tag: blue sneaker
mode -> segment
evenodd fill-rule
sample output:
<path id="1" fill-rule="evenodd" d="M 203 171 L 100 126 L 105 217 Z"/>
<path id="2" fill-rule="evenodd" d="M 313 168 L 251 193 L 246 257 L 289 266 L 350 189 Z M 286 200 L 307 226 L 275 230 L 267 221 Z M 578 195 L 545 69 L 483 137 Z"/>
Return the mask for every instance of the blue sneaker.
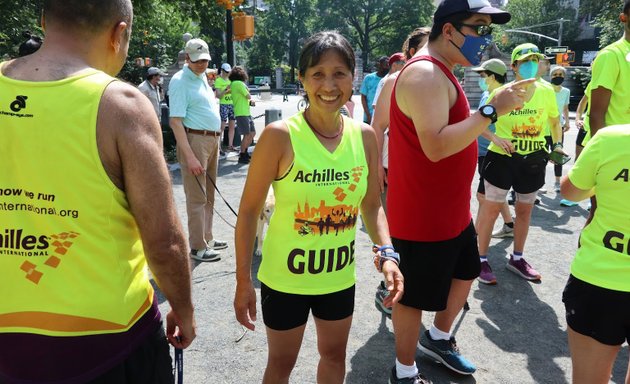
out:
<path id="1" fill-rule="evenodd" d="M 387 316 L 387 317 L 391 319 L 392 311 L 392 307 L 385 306 L 383 302 L 385 298 L 389 297 L 389 292 L 386 287 L 382 280 L 376 290 L 375 298 L 375 302 L 377 309 Z"/>
<path id="2" fill-rule="evenodd" d="M 561 199 L 560 204 L 562 206 L 567 207 L 571 207 L 575 206 L 579 204 L 580 203 L 576 202 L 566 199 Z"/>
<path id="3" fill-rule="evenodd" d="M 395 365 L 392 369 L 389 381 L 390 384 L 432 384 L 432 381 L 431 381 L 419 373 L 415 377 L 398 378 L 396 374 L 396 369 Z"/>
<path id="4" fill-rule="evenodd" d="M 421 336 L 418 346 L 422 352 L 440 362 L 450 369 L 463 375 L 471 375 L 476 371 L 476 367 L 460 354 L 459 348 L 458 348 L 454 337 L 451 337 L 450 340 L 432 340 L 427 329 Z"/>

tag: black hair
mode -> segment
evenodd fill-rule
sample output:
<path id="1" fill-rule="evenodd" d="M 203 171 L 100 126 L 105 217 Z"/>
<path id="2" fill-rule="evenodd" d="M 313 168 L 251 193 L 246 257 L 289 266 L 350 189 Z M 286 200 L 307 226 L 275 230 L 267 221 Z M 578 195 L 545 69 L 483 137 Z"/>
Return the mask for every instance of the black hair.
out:
<path id="1" fill-rule="evenodd" d="M 43 41 L 41 37 L 34 35 L 29 31 L 26 31 L 21 35 L 28 40 L 26 40 L 19 46 L 18 51 L 18 56 L 20 57 L 24 56 L 29 55 L 37 51 L 41 46 Z"/>
<path id="2" fill-rule="evenodd" d="M 80 31 L 91 32 L 98 32 L 106 28 L 108 28 L 121 21 L 131 23 L 133 18 L 133 7 L 130 0 L 44 0 L 43 5 L 43 12 L 47 23 L 53 22 L 57 22 L 71 28 L 75 28 Z"/>
<path id="3" fill-rule="evenodd" d="M 432 30 L 428 27 L 419 27 L 412 31 L 404 42 L 401 49 L 405 56 L 407 60 L 411 59 L 410 51 L 413 47 L 416 51 L 420 48 L 419 45 L 425 37 L 429 35 Z"/>
<path id="4" fill-rule="evenodd" d="M 626 0 L 624 5 L 623 12 L 625 14 L 630 16 L 630 0 Z"/>
<path id="5" fill-rule="evenodd" d="M 494 76 L 495 80 L 501 84 L 505 84 L 507 80 L 507 74 L 503 75 L 487 70 L 484 70 L 483 73 L 484 73 L 488 76 Z"/>
<path id="6" fill-rule="evenodd" d="M 448 23 L 450 23 L 456 26 L 460 25 L 463 21 L 473 16 L 475 13 L 467 12 L 460 12 L 448 16 L 442 19 L 435 21 L 432 26 L 431 31 L 429 35 L 429 41 L 435 41 L 442 33 L 443 26 Z"/>
<path id="7" fill-rule="evenodd" d="M 229 77 L 228 77 L 230 81 L 241 81 L 246 82 L 248 79 L 248 75 L 244 68 L 240 66 L 235 66 L 230 73 Z"/>
<path id="8" fill-rule="evenodd" d="M 318 64 L 322 56 L 329 50 L 333 50 L 339 54 L 353 75 L 356 66 L 354 52 L 348 40 L 336 31 L 323 31 L 313 35 L 307 39 L 300 53 L 298 64 L 298 69 L 301 76 L 305 75 L 307 69 Z"/>

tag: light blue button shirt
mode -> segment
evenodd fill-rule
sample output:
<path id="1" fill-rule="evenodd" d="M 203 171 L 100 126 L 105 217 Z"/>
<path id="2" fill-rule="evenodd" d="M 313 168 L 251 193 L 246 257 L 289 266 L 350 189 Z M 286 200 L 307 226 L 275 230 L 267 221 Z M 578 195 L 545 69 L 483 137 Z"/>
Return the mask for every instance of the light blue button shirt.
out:
<path id="1" fill-rule="evenodd" d="M 218 104 L 215 97 L 214 92 L 208 84 L 205 74 L 197 75 L 193 72 L 185 65 L 183 69 L 175 74 L 172 78 L 169 84 L 169 107 L 170 117 L 176 117 L 183 118 L 183 123 L 185 127 L 195 129 L 203 129 L 213 131 L 220 131 L 220 116 Z"/>

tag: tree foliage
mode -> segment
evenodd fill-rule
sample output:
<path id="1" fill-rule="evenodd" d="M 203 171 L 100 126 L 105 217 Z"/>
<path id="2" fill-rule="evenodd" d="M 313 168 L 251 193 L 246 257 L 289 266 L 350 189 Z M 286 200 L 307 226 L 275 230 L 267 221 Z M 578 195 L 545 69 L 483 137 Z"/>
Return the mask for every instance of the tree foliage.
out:
<path id="1" fill-rule="evenodd" d="M 582 0 L 580 3 L 580 13 L 584 15 L 589 19 L 595 15 L 592 25 L 601 29 L 599 37 L 600 43 L 600 47 L 602 48 L 619 39 L 623 33 L 623 26 L 619 20 L 619 16 L 623 9 L 624 4 L 624 0 L 611 0 L 604 2 L 597 0 Z"/>
<path id="2" fill-rule="evenodd" d="M 511 21 L 505 26 L 498 29 L 502 31 L 512 29 L 528 28 L 525 30 L 558 39 L 560 30 L 558 20 L 563 19 L 562 28 L 562 45 L 570 45 L 574 42 L 578 35 L 579 25 L 576 19 L 576 9 L 572 7 L 569 1 L 563 0 L 511 0 L 507 3 L 506 10 L 512 14 Z M 550 40 L 531 35 L 509 32 L 503 32 L 504 37 L 498 46 L 505 51 L 511 51 L 512 48 L 519 44 L 527 42 L 537 44 L 541 50 L 547 46 L 553 46 L 558 44 Z M 537 26 L 549 23 L 550 25 Z"/>
<path id="3" fill-rule="evenodd" d="M 15 0 L 0 0 L 0 59 L 4 57 L 15 57 L 17 54 L 17 50 L 20 44 L 27 40 L 23 35 L 23 32 L 28 31 L 41 35 L 41 29 L 39 25 L 40 11 L 40 2 L 35 0 L 24 0 L 20 2 L 20 6 L 16 6 Z"/>
<path id="4" fill-rule="evenodd" d="M 356 48 L 361 51 L 363 70 L 367 71 L 371 62 L 380 55 L 389 55 L 400 50 L 403 42 L 409 32 L 418 27 L 431 24 L 431 17 L 434 10 L 432 2 L 424 0 L 318 0 L 318 9 L 324 14 L 322 20 L 333 20 L 337 26 L 346 24 L 350 34 L 350 40 Z"/>

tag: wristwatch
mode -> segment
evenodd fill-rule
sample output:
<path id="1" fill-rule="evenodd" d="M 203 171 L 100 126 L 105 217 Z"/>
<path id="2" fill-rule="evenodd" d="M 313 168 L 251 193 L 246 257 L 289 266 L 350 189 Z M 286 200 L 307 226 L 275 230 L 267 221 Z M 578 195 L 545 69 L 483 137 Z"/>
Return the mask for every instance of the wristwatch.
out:
<path id="1" fill-rule="evenodd" d="M 493 105 L 487 104 L 482 106 L 479 109 L 480 114 L 484 117 L 492 119 L 491 120 L 491 124 L 497 123 L 496 122 L 498 117 L 497 114 L 496 109 Z"/>

